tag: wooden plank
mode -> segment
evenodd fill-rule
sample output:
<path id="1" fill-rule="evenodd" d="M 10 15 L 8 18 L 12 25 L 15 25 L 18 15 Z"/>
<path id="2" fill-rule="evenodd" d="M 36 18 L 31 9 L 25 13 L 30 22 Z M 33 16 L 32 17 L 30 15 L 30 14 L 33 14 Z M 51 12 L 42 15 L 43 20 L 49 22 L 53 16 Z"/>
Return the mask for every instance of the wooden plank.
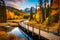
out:
<path id="1" fill-rule="evenodd" d="M 40 35 L 50 40 L 60 40 L 60 36 L 55 35 L 44 31 L 40 30 Z M 39 29 L 34 28 L 34 33 L 35 33 L 39 35 Z M 30 26 L 28 26 L 30 31 L 32 32 L 32 27 Z M 28 29 L 27 26 L 26 29 Z"/>

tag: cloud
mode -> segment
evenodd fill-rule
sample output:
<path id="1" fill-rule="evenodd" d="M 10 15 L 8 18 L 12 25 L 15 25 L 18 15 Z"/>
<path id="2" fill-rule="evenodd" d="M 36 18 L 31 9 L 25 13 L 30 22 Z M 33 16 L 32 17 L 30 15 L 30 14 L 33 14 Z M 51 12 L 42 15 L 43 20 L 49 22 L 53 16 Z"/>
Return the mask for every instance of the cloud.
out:
<path id="1" fill-rule="evenodd" d="M 17 2 L 21 1 L 19 2 L 25 2 L 27 0 L 5 0 L 8 1 Z"/>
<path id="2" fill-rule="evenodd" d="M 21 7 L 15 3 L 11 2 L 7 2 L 7 5 L 10 6 L 17 8 L 17 9 Z"/>
<path id="3" fill-rule="evenodd" d="M 5 0 L 6 6 L 9 6 L 19 9 L 21 8 L 20 3 L 21 1 L 23 3 L 27 0 Z"/>
<path id="4" fill-rule="evenodd" d="M 20 1 L 25 2 L 27 0 L 22 0 Z"/>

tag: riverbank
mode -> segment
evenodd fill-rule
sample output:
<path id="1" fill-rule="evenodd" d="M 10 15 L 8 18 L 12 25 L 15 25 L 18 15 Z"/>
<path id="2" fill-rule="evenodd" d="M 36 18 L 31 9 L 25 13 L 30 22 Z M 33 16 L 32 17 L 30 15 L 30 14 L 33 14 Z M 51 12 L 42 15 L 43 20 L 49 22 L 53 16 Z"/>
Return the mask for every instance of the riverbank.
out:
<path id="1" fill-rule="evenodd" d="M 0 40 L 24 40 L 24 38 L 18 38 L 16 35 L 12 34 L 8 34 L 4 31 L 1 31 L 0 29 Z"/>
<path id="2" fill-rule="evenodd" d="M 0 23 L 0 27 L 3 27 L 8 25 L 12 27 L 17 27 L 19 25 L 16 23 Z"/>

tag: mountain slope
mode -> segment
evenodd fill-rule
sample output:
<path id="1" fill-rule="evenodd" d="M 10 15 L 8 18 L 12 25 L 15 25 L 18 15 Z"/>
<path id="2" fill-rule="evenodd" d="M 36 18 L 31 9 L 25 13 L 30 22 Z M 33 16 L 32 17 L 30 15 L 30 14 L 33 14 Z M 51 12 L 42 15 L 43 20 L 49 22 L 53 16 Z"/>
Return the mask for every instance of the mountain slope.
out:
<path id="1" fill-rule="evenodd" d="M 25 14 L 27 13 L 25 12 L 24 12 L 15 8 L 8 6 L 6 6 L 7 16 L 8 20 L 10 18 L 18 17 L 22 16 L 21 17 Z"/>

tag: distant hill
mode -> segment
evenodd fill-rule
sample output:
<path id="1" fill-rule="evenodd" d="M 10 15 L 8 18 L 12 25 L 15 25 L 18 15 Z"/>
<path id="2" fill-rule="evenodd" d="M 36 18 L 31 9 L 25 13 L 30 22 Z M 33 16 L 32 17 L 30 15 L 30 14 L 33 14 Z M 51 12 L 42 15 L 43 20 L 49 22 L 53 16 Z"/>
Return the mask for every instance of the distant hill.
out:
<path id="1" fill-rule="evenodd" d="M 32 8 L 25 8 L 24 12 L 30 13 L 30 9 Z M 33 14 L 34 12 L 35 14 L 36 8 L 32 7 Z"/>
<path id="2" fill-rule="evenodd" d="M 14 12 L 14 14 L 19 15 L 21 14 L 22 15 L 26 13 L 26 12 L 21 11 L 23 10 L 19 10 L 13 7 L 7 6 L 6 5 L 6 9 L 7 9 L 12 12 Z"/>
<path id="3" fill-rule="evenodd" d="M 23 17 L 25 14 L 29 14 L 25 12 L 24 12 L 21 10 L 19 10 L 15 8 L 8 6 L 6 6 L 6 7 L 7 19 L 17 19 L 18 17 L 18 19 Z"/>
<path id="4" fill-rule="evenodd" d="M 21 10 L 19 10 L 13 7 L 7 6 L 5 7 L 11 11 L 15 11 L 14 10 L 21 12 Z"/>

